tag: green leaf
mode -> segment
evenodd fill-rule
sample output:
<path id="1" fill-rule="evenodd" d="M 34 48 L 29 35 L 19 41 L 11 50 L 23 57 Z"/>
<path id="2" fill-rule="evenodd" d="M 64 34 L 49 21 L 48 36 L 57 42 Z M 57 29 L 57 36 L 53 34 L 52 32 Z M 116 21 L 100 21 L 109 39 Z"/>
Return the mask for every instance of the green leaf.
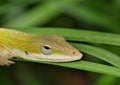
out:
<path id="1" fill-rule="evenodd" d="M 99 77 L 97 81 L 96 81 L 94 85 L 115 85 L 115 83 L 117 79 L 116 77 L 107 75 L 103 75 Z"/>
<path id="2" fill-rule="evenodd" d="M 60 10 L 64 8 L 60 7 L 63 5 L 61 4 L 70 4 L 77 3 L 75 2 L 79 0 L 70 1 L 72 0 L 64 0 L 62 1 L 45 1 L 45 4 L 44 2 L 41 6 L 41 4 L 30 10 L 24 13 L 12 20 L 4 24 L 3 26 L 8 27 L 26 27 L 38 25 L 38 24 L 41 25 L 45 24 L 53 18 L 61 14 L 62 10 Z M 58 2 L 59 4 L 59 5 L 57 4 Z"/>
<path id="3" fill-rule="evenodd" d="M 97 47 L 88 45 L 80 44 L 72 43 L 73 47 L 74 46 L 81 51 L 82 51 L 88 54 L 93 55 L 93 56 L 105 61 L 120 68 L 120 57 L 104 49 Z"/>
<path id="4" fill-rule="evenodd" d="M 87 61 L 83 61 L 83 60 L 76 62 L 72 62 L 60 63 L 56 63 L 42 62 L 35 60 L 29 60 L 17 59 L 13 59 L 18 61 L 22 61 L 25 62 L 23 61 L 38 63 L 48 64 L 53 65 L 65 67 L 76 69 L 80 70 L 84 70 L 94 72 L 105 74 L 112 75 L 118 77 L 120 77 L 120 69 L 115 67 L 101 64 L 91 62 Z"/>
<path id="5" fill-rule="evenodd" d="M 56 17 L 53 15 L 58 15 L 59 13 L 59 12 L 55 6 L 54 4 L 56 3 L 52 2 L 49 2 L 51 3 L 46 3 L 42 5 L 41 4 L 30 10 L 24 13 L 12 20 L 4 24 L 3 26 L 8 27 L 26 27 L 35 25 L 40 24 L 38 25 L 48 22 L 51 18 Z"/>
<path id="6" fill-rule="evenodd" d="M 119 21 L 116 20 L 111 18 L 112 17 L 108 17 L 108 16 L 101 13 L 99 12 L 98 14 L 98 11 L 93 11 L 93 10 L 83 6 L 79 6 L 73 5 L 72 6 L 68 4 L 69 5 L 66 4 L 64 8 L 66 8 L 63 10 L 67 11 L 65 12 L 71 15 L 80 20 L 82 19 L 89 22 L 90 23 L 94 24 L 97 25 L 95 24 L 102 26 L 103 28 L 104 26 L 106 30 L 107 29 L 113 32 L 115 32 L 119 33 L 120 32 L 119 28 L 120 26 Z M 70 9 L 72 10 L 69 10 Z"/>

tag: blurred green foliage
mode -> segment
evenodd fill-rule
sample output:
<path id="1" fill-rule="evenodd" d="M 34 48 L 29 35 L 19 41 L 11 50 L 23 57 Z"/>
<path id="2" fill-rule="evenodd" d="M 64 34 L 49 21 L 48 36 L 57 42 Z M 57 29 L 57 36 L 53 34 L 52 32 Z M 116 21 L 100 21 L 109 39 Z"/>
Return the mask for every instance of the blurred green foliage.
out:
<path id="1" fill-rule="evenodd" d="M 41 64 L 41 62 L 33 63 L 24 62 L 24 61 L 20 62 L 20 61 L 15 64 L 17 65 L 13 65 L 9 67 L 0 67 L 0 84 L 3 85 L 59 85 L 94 85 L 118 85 L 120 84 L 119 79 L 115 78 L 120 76 L 120 69 L 117 67 L 120 67 L 119 58 L 120 54 L 119 50 L 120 34 L 119 36 L 120 30 L 120 1 L 118 0 L 1 0 L 0 3 L 0 26 L 2 27 L 15 28 L 24 28 L 20 30 L 32 33 L 35 32 L 35 33 L 50 33 L 60 34 L 64 36 L 68 41 L 80 42 L 84 44 L 80 44 L 70 43 L 74 46 L 85 53 L 85 57 L 82 59 L 86 61 L 82 61 L 69 63 L 44 63 L 47 64 L 58 65 L 58 66 L 54 66 Z M 43 27 L 57 27 L 56 30 L 50 31 L 53 29 L 46 28 Z M 99 33 L 101 31 L 113 33 L 117 33 L 117 35 L 115 34 Z M 88 71 L 90 71 L 100 73 L 102 73 L 97 75 Z M 65 30 L 63 31 L 59 31 L 58 26 Z M 31 29 L 33 26 L 39 28 L 38 32 L 35 28 Z M 103 74 L 107 74 L 112 75 L 114 76 L 102 75 Z M 79 31 L 69 31 L 75 29 Z M 64 68 L 64 67 L 70 67 L 72 69 Z M 72 68 L 79 69 L 79 70 L 71 70 L 73 69 Z M 98 31 L 100 31 L 98 32 L 92 32 L 93 30 Z M 73 32 L 73 34 L 69 35 L 70 32 Z M 87 70 L 87 72 L 83 71 L 80 70 L 86 70 Z M 91 30 L 90 32 L 84 30 Z M 45 31 L 47 30 L 49 29 L 49 32 Z M 36 62 L 34 61 L 28 61 L 31 62 Z M 90 44 L 88 45 L 83 45 L 85 44 Z M 100 60 L 96 59 L 98 58 L 102 60 Z M 109 65 L 114 65 L 114 67 Z M 79 77 L 77 75 L 77 78 L 76 78 L 76 73 Z M 81 81 L 77 81 L 78 78 L 78 80 L 82 80 Z M 113 46 L 113 45 L 117 45 L 118 46 Z M 102 63 L 103 64 L 98 64 L 98 63 Z M 63 67 L 58 67 L 59 66 L 63 66 Z M 75 74 L 71 75 L 72 73 Z M 108 44 L 110 45 L 105 45 Z M 94 46 L 89 46 L 92 45 Z M 92 62 L 87 62 L 90 61 Z"/>

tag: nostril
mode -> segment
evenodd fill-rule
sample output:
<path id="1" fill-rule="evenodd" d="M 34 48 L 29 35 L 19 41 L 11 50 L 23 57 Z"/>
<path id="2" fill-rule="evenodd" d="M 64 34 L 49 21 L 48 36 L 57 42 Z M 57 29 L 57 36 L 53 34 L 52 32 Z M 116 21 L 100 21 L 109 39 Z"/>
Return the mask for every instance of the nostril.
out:
<path id="1" fill-rule="evenodd" d="M 75 52 L 72 53 L 75 54 Z"/>

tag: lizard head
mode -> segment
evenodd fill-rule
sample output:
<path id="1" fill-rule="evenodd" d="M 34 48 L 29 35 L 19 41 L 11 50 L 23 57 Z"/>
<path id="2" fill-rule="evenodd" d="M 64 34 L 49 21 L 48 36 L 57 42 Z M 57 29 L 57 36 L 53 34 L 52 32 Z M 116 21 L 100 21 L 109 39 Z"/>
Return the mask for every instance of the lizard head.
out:
<path id="1" fill-rule="evenodd" d="M 56 35 L 43 35 L 36 44 L 36 46 L 34 43 L 33 47 L 34 46 L 33 48 L 37 49 L 38 52 L 37 53 L 33 53 L 29 54 L 29 59 L 31 55 L 31 59 L 39 60 L 42 61 L 57 62 L 65 62 L 77 60 L 81 59 L 82 55 L 82 53 L 81 53 L 76 49 L 73 47 L 68 43 L 66 41 L 62 36 Z"/>
<path id="2" fill-rule="evenodd" d="M 14 52 L 15 52 L 24 59 L 35 60 L 41 61 L 56 62 L 64 62 L 73 61 L 81 59 L 82 55 L 82 53 L 81 53 L 76 49 L 73 47 L 67 42 L 66 41 L 62 36 L 56 35 L 33 35 L 32 39 L 30 39 L 30 41 L 26 44 L 28 45 L 23 46 L 27 49 L 24 51 L 14 50 Z"/>

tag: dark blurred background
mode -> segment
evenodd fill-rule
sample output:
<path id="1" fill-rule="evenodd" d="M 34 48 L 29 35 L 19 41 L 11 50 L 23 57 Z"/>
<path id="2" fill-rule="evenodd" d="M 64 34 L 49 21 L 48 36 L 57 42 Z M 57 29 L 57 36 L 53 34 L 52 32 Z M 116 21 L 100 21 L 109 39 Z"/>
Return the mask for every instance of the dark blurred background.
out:
<path id="1" fill-rule="evenodd" d="M 70 29 L 77 29 L 90 30 L 108 32 L 115 33 L 119 33 L 120 31 L 120 22 L 119 24 L 120 18 L 120 0 L 0 0 L 0 26 L 3 27 L 9 28 L 10 27 L 39 27 L 58 27 Z M 0 67 L 0 84 L 3 85 L 99 85 L 94 83 L 102 76 L 99 74 L 83 71 L 67 68 L 49 65 L 33 63 L 23 62 L 18 61 L 20 62 L 16 62 L 16 64 L 9 67 Z M 120 54 L 117 50 L 119 50 L 119 48 L 117 47 L 102 45 L 105 48 L 117 54 Z M 85 55 L 85 56 L 89 56 L 89 59 L 85 58 L 82 59 L 91 60 L 97 62 L 102 62 L 102 61 L 95 59 L 89 55 Z M 117 83 L 115 84 L 111 83 L 108 85 L 117 85 Z M 110 77 L 111 79 L 115 79 L 114 77 Z"/>

